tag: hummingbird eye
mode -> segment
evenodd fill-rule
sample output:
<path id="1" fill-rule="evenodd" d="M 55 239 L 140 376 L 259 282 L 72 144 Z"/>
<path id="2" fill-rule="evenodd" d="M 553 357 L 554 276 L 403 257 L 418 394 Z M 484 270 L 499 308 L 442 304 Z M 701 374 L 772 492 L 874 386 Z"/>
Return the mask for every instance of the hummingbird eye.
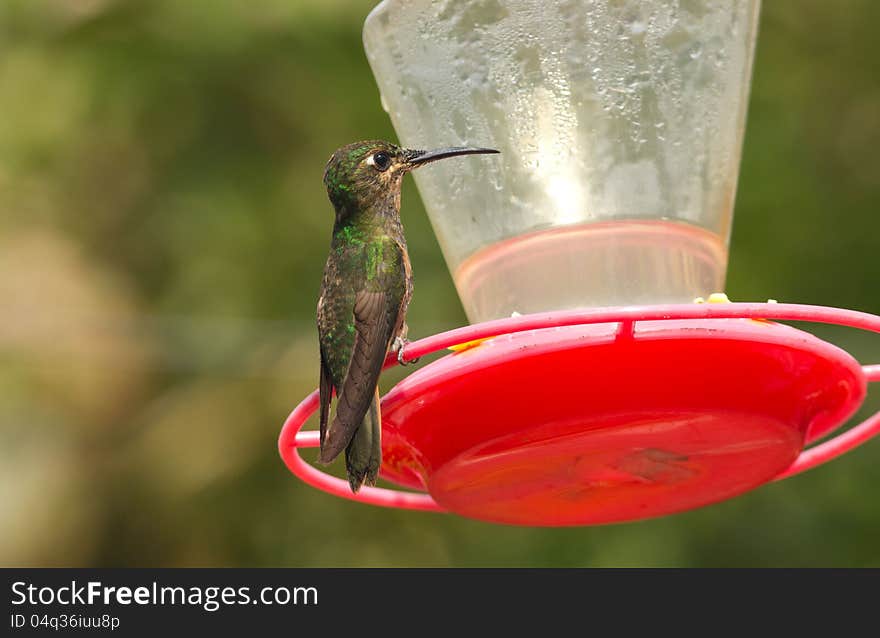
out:
<path id="1" fill-rule="evenodd" d="M 385 171 L 390 167 L 391 163 L 391 159 L 389 155 L 385 152 L 380 151 L 374 154 L 370 158 L 370 162 L 377 170 L 381 171 Z"/>

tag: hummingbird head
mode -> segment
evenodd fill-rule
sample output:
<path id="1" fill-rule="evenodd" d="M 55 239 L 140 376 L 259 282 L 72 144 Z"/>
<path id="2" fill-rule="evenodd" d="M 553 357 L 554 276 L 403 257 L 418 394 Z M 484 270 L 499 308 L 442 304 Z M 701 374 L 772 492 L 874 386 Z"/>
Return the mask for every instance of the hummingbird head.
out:
<path id="1" fill-rule="evenodd" d="M 328 161 L 324 175 L 324 182 L 330 199 L 339 214 L 345 210 L 361 210 L 390 199 L 398 201 L 403 176 L 410 171 L 433 161 L 459 155 L 497 153 L 494 149 L 468 147 L 452 147 L 429 151 L 406 149 L 385 141 L 373 140 L 356 142 L 339 148 Z"/>

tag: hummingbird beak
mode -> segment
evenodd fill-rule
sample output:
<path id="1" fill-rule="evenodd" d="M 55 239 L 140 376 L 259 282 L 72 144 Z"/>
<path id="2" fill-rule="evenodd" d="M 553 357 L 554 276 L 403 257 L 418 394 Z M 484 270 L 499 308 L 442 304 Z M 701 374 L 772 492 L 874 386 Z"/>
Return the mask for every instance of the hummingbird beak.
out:
<path id="1" fill-rule="evenodd" d="M 429 151 L 417 150 L 406 150 L 404 153 L 407 169 L 410 170 L 431 162 L 438 160 L 462 155 L 479 154 L 496 154 L 501 152 L 494 149 L 474 147 L 451 147 Z"/>

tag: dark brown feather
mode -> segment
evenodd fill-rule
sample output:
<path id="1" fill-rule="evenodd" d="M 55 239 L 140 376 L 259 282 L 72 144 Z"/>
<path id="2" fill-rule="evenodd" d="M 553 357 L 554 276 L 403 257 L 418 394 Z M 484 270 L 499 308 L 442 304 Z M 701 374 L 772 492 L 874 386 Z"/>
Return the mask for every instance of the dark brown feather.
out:
<path id="1" fill-rule="evenodd" d="M 320 381 L 319 388 L 320 410 L 319 414 L 320 428 L 320 444 L 323 447 L 327 429 L 332 393 L 334 389 L 329 368 L 324 356 L 323 347 L 320 352 Z"/>
<path id="2" fill-rule="evenodd" d="M 399 305 L 390 303 L 388 294 L 383 291 L 362 291 L 357 293 L 354 307 L 355 333 L 354 346 L 346 375 L 338 391 L 336 415 L 326 435 L 320 457 L 321 462 L 329 463 L 347 447 L 354 433 L 361 424 L 375 394 L 378 380 L 399 311 Z"/>

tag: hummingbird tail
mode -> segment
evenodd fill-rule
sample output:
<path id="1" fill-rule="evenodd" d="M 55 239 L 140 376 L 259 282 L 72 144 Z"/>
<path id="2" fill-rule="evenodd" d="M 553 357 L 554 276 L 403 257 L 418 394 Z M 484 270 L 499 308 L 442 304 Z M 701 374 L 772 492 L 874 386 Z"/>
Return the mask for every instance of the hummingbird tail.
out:
<path id="1" fill-rule="evenodd" d="M 381 417 L 378 390 L 378 386 L 369 409 L 346 449 L 345 456 L 347 473 L 350 486 L 353 492 L 357 492 L 363 484 L 374 485 L 376 481 L 381 463 Z"/>

